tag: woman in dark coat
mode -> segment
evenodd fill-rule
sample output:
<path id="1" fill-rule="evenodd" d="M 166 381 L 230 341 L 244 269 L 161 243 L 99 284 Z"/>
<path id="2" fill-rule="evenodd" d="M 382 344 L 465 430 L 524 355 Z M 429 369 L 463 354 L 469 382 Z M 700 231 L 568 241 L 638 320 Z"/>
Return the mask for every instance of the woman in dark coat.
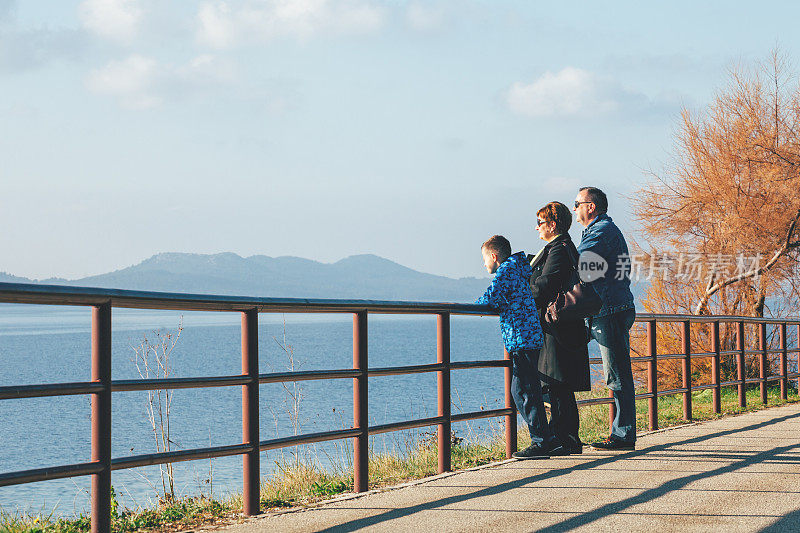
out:
<path id="1" fill-rule="evenodd" d="M 537 212 L 537 229 L 541 239 L 547 241 L 546 246 L 537 255 L 528 257 L 532 268 L 531 287 L 544 331 L 544 343 L 540 353 L 538 369 L 542 380 L 549 390 L 551 413 L 550 430 L 560 441 L 566 453 L 581 453 L 583 445 L 578 436 L 578 411 L 574 392 L 591 389 L 588 354 L 588 338 L 583 320 L 559 321 L 558 326 L 551 326 L 546 323 L 543 316 L 549 304 L 555 300 L 560 291 L 569 290 L 578 280 L 577 272 L 578 252 L 567 232 L 572 222 L 572 214 L 566 206 L 558 202 L 550 202 Z"/>

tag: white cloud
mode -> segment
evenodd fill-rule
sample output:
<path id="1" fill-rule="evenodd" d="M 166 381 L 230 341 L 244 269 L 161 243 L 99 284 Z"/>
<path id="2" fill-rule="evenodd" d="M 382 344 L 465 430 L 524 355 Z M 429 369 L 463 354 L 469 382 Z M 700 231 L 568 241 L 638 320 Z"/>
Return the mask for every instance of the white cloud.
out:
<path id="1" fill-rule="evenodd" d="M 100 69 L 92 70 L 87 79 L 87 85 L 90 90 L 102 94 L 106 94 L 118 97 L 126 108 L 149 108 L 157 106 L 162 102 L 162 98 L 155 93 L 159 75 L 157 63 L 154 59 L 137 55 L 132 55 L 123 60 L 112 62 Z"/>
<path id="2" fill-rule="evenodd" d="M 370 33 L 382 27 L 386 16 L 385 9 L 364 0 L 248 0 L 232 1 L 216 0 L 204 2 L 199 8 L 197 14 L 197 40 L 203 44 L 215 48 L 227 48 L 240 43 L 263 42 L 279 38 L 292 38 L 304 40 L 319 34 L 351 34 Z"/>
<path id="3" fill-rule="evenodd" d="M 122 42 L 130 42 L 138 33 L 144 14 L 144 10 L 139 0 L 84 0 L 78 7 L 79 16 L 84 26 L 91 31 L 105 38 Z"/>
<path id="4" fill-rule="evenodd" d="M 87 87 L 93 92 L 118 98 L 122 106 L 133 109 L 145 109 L 159 106 L 169 99 L 178 99 L 212 89 L 217 86 L 234 82 L 236 75 L 234 66 L 221 58 L 208 54 L 197 56 L 184 64 L 176 65 L 161 64 L 151 58 L 135 54 L 123 60 L 110 62 L 105 67 L 91 71 L 86 80 Z"/>
<path id="5" fill-rule="evenodd" d="M 618 82 L 598 76 L 588 71 L 568 66 L 557 73 L 547 72 L 530 84 L 515 82 L 506 93 L 506 101 L 512 112 L 531 117 L 566 116 L 596 116 L 615 112 L 623 108 L 640 107 L 647 104 L 647 99 L 644 95 L 626 90 Z"/>

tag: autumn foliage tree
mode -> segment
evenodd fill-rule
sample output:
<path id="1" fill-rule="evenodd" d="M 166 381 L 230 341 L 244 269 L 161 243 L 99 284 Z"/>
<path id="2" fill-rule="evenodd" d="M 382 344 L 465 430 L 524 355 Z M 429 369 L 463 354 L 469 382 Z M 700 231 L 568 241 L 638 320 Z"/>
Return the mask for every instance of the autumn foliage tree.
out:
<path id="1" fill-rule="evenodd" d="M 747 316 L 782 316 L 798 313 L 800 226 L 800 86 L 780 53 L 774 52 L 769 60 L 755 67 L 732 70 L 729 83 L 706 109 L 696 114 L 683 109 L 674 160 L 663 172 L 652 173 L 651 178 L 633 198 L 635 216 L 642 229 L 640 264 L 633 268 L 649 277 L 649 286 L 642 303 L 646 312 L 676 314 L 713 314 Z M 667 323 L 658 333 L 662 352 L 680 353 L 680 332 Z M 711 351 L 710 327 L 692 326 L 692 351 Z M 680 386 L 680 372 L 677 365 L 665 365 L 659 376 L 663 386 Z M 722 324 L 722 350 L 735 349 L 735 328 Z M 731 361 L 723 361 L 723 379 L 730 379 L 734 369 Z M 708 374 L 708 364 L 698 361 L 694 374 Z M 641 333 L 633 339 L 634 349 L 641 352 L 644 342 Z M 755 332 L 748 328 L 746 343 L 752 349 Z"/>

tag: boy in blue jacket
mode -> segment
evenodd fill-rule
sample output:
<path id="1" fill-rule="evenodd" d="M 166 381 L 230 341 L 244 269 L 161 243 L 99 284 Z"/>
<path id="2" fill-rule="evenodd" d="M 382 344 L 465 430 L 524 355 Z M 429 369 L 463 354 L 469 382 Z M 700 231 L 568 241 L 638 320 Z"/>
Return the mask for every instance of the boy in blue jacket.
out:
<path id="1" fill-rule="evenodd" d="M 496 234 L 483 243 L 481 250 L 487 271 L 495 275 L 486 293 L 475 302 L 486 305 L 499 312 L 501 332 L 504 344 L 512 359 L 512 394 L 518 410 L 528 425 L 531 437 L 531 446 L 512 455 L 516 458 L 541 458 L 558 454 L 561 448 L 550 433 L 548 428 L 537 367 L 539 354 L 543 341 L 543 335 L 529 281 L 532 272 L 524 252 L 513 254 L 508 239 Z"/>

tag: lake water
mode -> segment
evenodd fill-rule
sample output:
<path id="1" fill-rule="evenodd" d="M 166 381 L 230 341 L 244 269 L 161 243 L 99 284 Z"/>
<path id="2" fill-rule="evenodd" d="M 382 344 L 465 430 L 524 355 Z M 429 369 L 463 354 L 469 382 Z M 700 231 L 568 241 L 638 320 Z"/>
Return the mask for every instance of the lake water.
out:
<path id="1" fill-rule="evenodd" d="M 5 305 L 0 306 L 0 385 L 90 381 L 90 309 Z M 170 359 L 174 377 L 207 376 L 240 374 L 240 316 L 235 313 L 186 313 L 114 309 L 113 313 L 112 370 L 114 380 L 140 378 L 132 358 L 145 335 L 153 339 L 153 330 L 176 331 L 182 315 L 184 330 Z M 88 461 L 90 457 L 90 396 L 0 400 L 0 473 Z M 293 356 L 295 370 L 352 368 L 352 315 L 261 315 L 259 320 L 259 371 L 289 371 L 289 351 Z M 352 426 L 352 379 L 278 384 L 260 386 L 261 440 L 293 434 L 291 393 L 300 395 L 298 418 L 302 433 L 342 429 Z M 170 422 L 174 450 L 241 443 L 241 396 L 240 387 L 174 390 Z M 371 367 L 436 363 L 436 317 L 369 315 L 369 363 Z M 402 376 L 372 377 L 369 382 L 369 421 L 371 425 L 436 416 L 436 374 L 427 373 Z M 88 512 L 89 476 L 0 488 L 0 506 L 7 510 L 54 511 L 57 516 Z M 155 452 L 153 432 L 146 414 L 147 392 L 118 392 L 113 395 L 112 455 L 118 457 Z M 504 356 L 496 317 L 451 317 L 451 360 L 500 359 Z M 241 456 L 175 464 L 178 493 L 182 494 L 210 493 L 209 472 L 213 472 L 213 495 L 241 491 Z M 503 407 L 503 369 L 454 370 L 452 380 L 453 413 Z M 157 466 L 113 472 L 112 482 L 123 506 L 148 505 L 160 484 Z M 410 432 L 392 433 L 372 438 L 371 447 L 377 452 L 399 449 L 434 426 Z M 345 440 L 307 448 L 303 451 L 328 468 L 340 457 Z M 503 419 L 452 424 L 455 432 L 462 438 L 479 439 Z M 280 460 L 296 448 L 261 454 L 262 476 L 270 475 Z"/>

